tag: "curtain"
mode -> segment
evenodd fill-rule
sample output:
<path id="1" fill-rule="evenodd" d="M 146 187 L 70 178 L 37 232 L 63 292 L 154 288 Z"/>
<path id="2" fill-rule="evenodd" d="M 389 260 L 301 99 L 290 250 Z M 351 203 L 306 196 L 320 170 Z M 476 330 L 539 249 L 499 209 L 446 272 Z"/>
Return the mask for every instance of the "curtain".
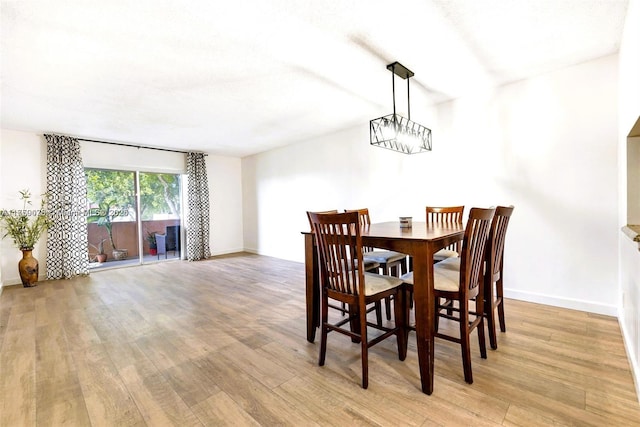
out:
<path id="1" fill-rule="evenodd" d="M 88 274 L 88 246 L 86 214 L 86 183 L 80 151 L 80 144 L 76 138 L 58 135 L 44 135 L 47 143 L 47 183 L 48 207 L 51 223 L 48 230 L 46 266 L 47 270 L 47 279 L 59 279 Z"/>
<path id="2" fill-rule="evenodd" d="M 204 154 L 200 153 L 189 152 L 187 155 L 187 169 L 188 183 L 187 190 L 188 206 L 187 229 L 187 260 L 194 261 L 210 257 L 209 238 L 209 199 L 208 184 Z"/>

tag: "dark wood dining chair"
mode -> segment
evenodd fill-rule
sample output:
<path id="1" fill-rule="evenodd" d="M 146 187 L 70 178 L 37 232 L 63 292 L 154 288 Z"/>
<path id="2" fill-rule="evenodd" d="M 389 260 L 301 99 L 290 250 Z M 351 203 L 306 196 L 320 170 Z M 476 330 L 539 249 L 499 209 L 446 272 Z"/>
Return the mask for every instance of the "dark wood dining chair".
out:
<path id="1" fill-rule="evenodd" d="M 362 387 L 366 389 L 368 385 L 368 352 L 369 348 L 389 337 L 396 335 L 399 359 L 404 360 L 406 356 L 406 339 L 404 327 L 406 301 L 402 279 L 366 272 L 357 266 L 363 264 L 363 252 L 358 213 L 352 213 L 326 214 L 308 213 L 317 242 L 317 252 L 320 266 L 321 294 L 321 335 L 319 365 L 323 366 L 325 362 L 328 333 L 334 331 L 348 336 L 361 344 Z M 395 327 L 382 326 L 367 320 L 367 305 L 394 295 Z M 349 317 L 330 324 L 328 316 L 329 299 L 347 304 L 349 308 Z M 380 331 L 379 335 L 370 339 L 368 335 L 368 328 Z M 348 323 L 352 327 L 345 327 Z"/>
<path id="2" fill-rule="evenodd" d="M 377 272 L 380 266 L 378 262 L 371 260 L 365 259 L 363 264 L 365 271 L 373 272 Z M 381 303 L 377 302 L 374 306 L 369 309 L 368 312 L 374 311 L 375 309 L 376 314 L 376 318 L 379 325 L 382 325 L 382 314 Z M 348 314 L 348 310 L 345 303 L 343 301 L 340 306 L 338 306 L 330 303 L 329 307 L 335 309 L 339 311 L 344 315 Z M 329 210 L 325 211 L 319 211 L 313 213 L 320 214 L 337 214 L 339 210 Z M 310 212 L 307 212 L 307 215 L 311 229 L 312 234 L 314 232 L 313 225 L 311 222 Z"/>
<path id="3" fill-rule="evenodd" d="M 503 270 L 504 248 L 506 233 L 510 218 L 514 210 L 514 206 L 498 206 L 492 221 L 491 227 L 487 241 L 487 246 L 485 250 L 484 279 L 484 310 L 489 336 L 490 345 L 493 350 L 497 349 L 497 338 L 495 320 L 495 310 L 498 309 L 498 319 L 501 331 L 506 333 L 506 325 L 504 313 L 503 290 Z M 460 259 L 453 259 L 447 263 L 448 268 L 460 269 Z"/>
<path id="4" fill-rule="evenodd" d="M 435 325 L 436 331 L 435 336 L 461 345 L 464 375 L 465 381 L 469 384 L 473 383 L 470 346 L 470 335 L 473 330 L 477 329 L 481 358 L 487 358 L 486 349 L 483 311 L 484 307 L 484 288 L 482 275 L 484 266 L 486 246 L 495 208 L 484 209 L 480 208 L 472 208 L 469 214 L 459 258 L 450 258 L 434 264 L 434 283 Z M 438 326 L 440 316 L 459 323 L 459 336 L 449 335 L 440 331 Z M 413 271 L 403 276 L 407 289 L 413 289 Z M 471 309 L 469 301 L 475 301 L 475 307 Z"/>
<path id="5" fill-rule="evenodd" d="M 378 263 L 382 274 L 399 277 L 403 274 L 407 273 L 407 255 L 398 252 L 387 250 L 382 250 L 365 246 L 363 257 L 365 263 L 369 262 Z M 364 208 L 353 210 L 345 210 L 345 212 L 358 212 L 361 226 L 368 227 L 371 223 L 370 215 L 368 208 Z M 386 319 L 391 321 L 391 298 L 385 299 Z"/>
<path id="6" fill-rule="evenodd" d="M 498 310 L 498 318 L 501 332 L 506 332 L 503 295 L 503 276 L 504 250 L 506 233 L 509 222 L 515 206 L 498 206 L 493 219 L 487 243 L 487 247 L 485 255 L 486 259 L 484 279 L 484 294 L 485 314 L 489 336 L 490 345 L 492 349 L 497 349 L 497 341 L 495 319 L 494 315 L 496 307 Z"/>
<path id="7" fill-rule="evenodd" d="M 462 224 L 463 222 L 464 206 L 437 207 L 427 206 L 426 209 L 426 220 L 427 224 Z M 457 242 L 440 250 L 434 254 L 434 262 L 439 262 L 452 257 L 458 257 L 460 250 L 460 242 Z"/>

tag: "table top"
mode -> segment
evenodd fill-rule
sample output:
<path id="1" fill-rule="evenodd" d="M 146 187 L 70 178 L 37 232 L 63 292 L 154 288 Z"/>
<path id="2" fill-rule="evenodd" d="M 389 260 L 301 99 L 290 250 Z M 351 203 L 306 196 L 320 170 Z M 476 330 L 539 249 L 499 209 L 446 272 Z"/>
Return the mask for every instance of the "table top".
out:
<path id="1" fill-rule="evenodd" d="M 393 221 L 391 222 L 376 223 L 361 228 L 361 233 L 363 237 L 387 238 L 398 239 L 421 240 L 436 240 L 439 238 L 451 236 L 453 234 L 464 233 L 465 227 L 461 224 L 433 225 L 429 225 L 425 222 L 413 222 L 412 228 L 400 228 L 400 221 Z"/>

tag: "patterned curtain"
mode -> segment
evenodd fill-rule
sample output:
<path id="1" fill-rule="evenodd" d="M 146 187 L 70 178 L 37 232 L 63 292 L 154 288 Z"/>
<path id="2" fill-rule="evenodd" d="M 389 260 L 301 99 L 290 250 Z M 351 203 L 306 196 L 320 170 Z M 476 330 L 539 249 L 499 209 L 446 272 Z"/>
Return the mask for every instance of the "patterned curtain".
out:
<path id="1" fill-rule="evenodd" d="M 57 135 L 44 135 L 47 143 L 47 187 L 50 216 L 52 223 L 48 230 L 46 268 L 47 266 L 47 279 L 59 279 L 88 274 L 88 249 L 87 226 L 85 211 L 86 207 L 86 183 L 78 140 L 72 137 Z"/>
<path id="2" fill-rule="evenodd" d="M 187 166 L 188 184 L 187 188 L 188 196 L 187 239 L 187 260 L 194 261 L 210 257 L 209 238 L 209 199 L 208 184 L 204 154 L 200 153 L 189 152 L 187 155 Z"/>

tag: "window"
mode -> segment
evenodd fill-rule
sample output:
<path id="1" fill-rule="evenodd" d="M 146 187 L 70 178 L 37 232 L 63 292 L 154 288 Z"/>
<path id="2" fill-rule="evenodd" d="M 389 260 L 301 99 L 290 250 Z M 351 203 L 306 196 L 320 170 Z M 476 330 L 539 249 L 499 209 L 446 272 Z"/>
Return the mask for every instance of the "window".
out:
<path id="1" fill-rule="evenodd" d="M 96 268 L 126 264 L 134 264 L 180 257 L 180 236 L 181 208 L 180 175 L 87 168 L 85 172 L 87 180 L 87 212 L 90 267 Z M 161 248 L 156 244 L 161 240 Z"/>

